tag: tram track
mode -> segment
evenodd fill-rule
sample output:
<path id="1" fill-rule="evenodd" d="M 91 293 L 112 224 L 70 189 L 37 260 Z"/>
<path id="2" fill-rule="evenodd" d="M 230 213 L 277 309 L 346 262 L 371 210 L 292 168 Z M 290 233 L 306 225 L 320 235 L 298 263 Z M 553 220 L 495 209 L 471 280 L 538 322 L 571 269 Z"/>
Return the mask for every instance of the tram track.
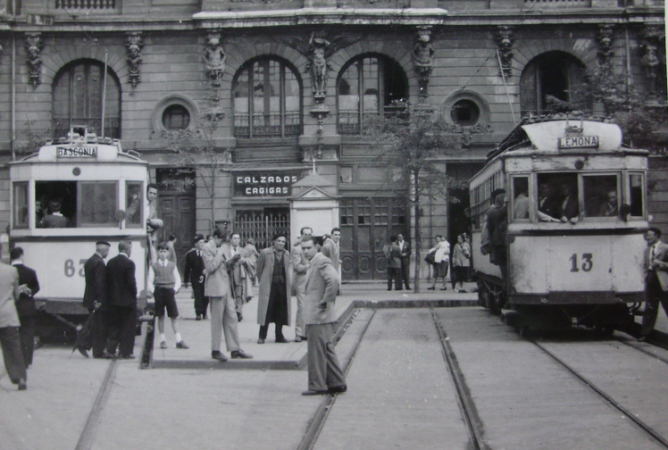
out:
<path id="1" fill-rule="evenodd" d="M 99 390 L 85 424 L 76 445 L 75 450 L 88 450 L 92 448 L 100 415 L 104 408 L 110 392 L 112 384 L 115 380 L 117 368 L 117 364 L 116 360 L 110 360 L 109 364 Z"/>
<path id="2" fill-rule="evenodd" d="M 575 368 L 551 351 L 544 345 L 533 339 L 525 339 L 535 345 L 544 354 L 550 358 L 572 375 L 609 405 L 620 412 L 638 428 L 653 440 L 668 450 L 668 440 L 647 423 L 639 418 L 635 413 L 623 405 Z M 638 349 L 636 347 L 629 345 L 631 347 Z M 642 352 L 654 356 L 646 352 Z M 662 358 L 661 361 L 666 362 Z"/>

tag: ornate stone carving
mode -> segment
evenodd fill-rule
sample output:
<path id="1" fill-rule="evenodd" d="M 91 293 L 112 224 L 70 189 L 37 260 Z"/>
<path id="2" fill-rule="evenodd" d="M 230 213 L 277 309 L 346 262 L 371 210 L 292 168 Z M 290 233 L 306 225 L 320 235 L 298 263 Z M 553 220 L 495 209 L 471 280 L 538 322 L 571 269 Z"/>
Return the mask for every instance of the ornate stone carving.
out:
<path id="1" fill-rule="evenodd" d="M 429 77 L 433 69 L 433 56 L 435 51 L 431 41 L 431 36 L 432 26 L 417 26 L 417 40 L 413 48 L 412 53 L 415 69 L 418 76 L 419 90 L 419 96 L 423 99 L 428 98 L 428 89 Z"/>
<path id="2" fill-rule="evenodd" d="M 609 62 L 614 55 L 614 51 L 612 49 L 614 30 L 613 25 L 603 24 L 599 26 L 597 37 L 597 40 L 599 45 L 598 56 L 600 64 L 604 64 Z"/>
<path id="3" fill-rule="evenodd" d="M 276 40 L 296 50 L 308 59 L 305 70 L 311 75 L 313 95 L 316 103 L 321 105 L 324 101 L 327 94 L 327 84 L 329 73 L 331 66 L 327 59 L 340 49 L 348 46 L 360 40 L 364 37 L 362 34 L 345 34 L 335 37 L 329 37 L 325 31 L 313 31 L 307 42 L 303 37 L 291 38 L 287 38 L 277 37 Z"/>
<path id="4" fill-rule="evenodd" d="M 665 36 L 664 28 L 661 26 L 646 26 L 642 33 L 642 41 L 640 46 L 642 53 L 641 63 L 644 67 L 647 78 L 649 82 L 649 91 L 655 97 L 662 89 L 659 88 L 658 81 L 661 77 L 660 70 L 662 63 L 665 64 L 665 54 L 664 50 Z"/>
<path id="5" fill-rule="evenodd" d="M 512 60 L 513 58 L 512 45 L 514 41 L 513 31 L 511 27 L 507 26 L 499 26 L 496 35 L 496 40 L 498 47 L 498 53 L 501 66 L 500 68 L 499 75 L 507 79 L 512 76 Z"/>
<path id="6" fill-rule="evenodd" d="M 42 64 L 41 53 L 44 46 L 41 32 L 25 33 L 26 38 L 25 45 L 27 56 L 27 60 L 29 80 L 35 90 L 41 83 L 41 70 Z"/>
<path id="7" fill-rule="evenodd" d="M 126 35 L 125 45 L 127 50 L 127 61 L 129 68 L 129 83 L 131 84 L 133 92 L 136 87 L 141 81 L 140 70 L 140 66 L 142 62 L 141 53 L 144 44 L 143 39 L 142 32 L 127 32 Z"/>
<path id="8" fill-rule="evenodd" d="M 216 88 L 220 86 L 226 67 L 226 54 L 221 41 L 221 33 L 211 32 L 207 35 L 203 57 L 206 65 L 206 72 L 211 84 L 211 86 Z"/>

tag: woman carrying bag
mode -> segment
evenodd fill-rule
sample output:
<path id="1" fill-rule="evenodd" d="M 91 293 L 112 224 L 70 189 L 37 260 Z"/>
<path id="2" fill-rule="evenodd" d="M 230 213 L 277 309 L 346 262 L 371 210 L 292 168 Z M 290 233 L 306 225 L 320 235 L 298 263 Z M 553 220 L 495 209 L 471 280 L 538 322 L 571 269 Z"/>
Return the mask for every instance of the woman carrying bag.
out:
<path id="1" fill-rule="evenodd" d="M 442 286 L 441 290 L 447 290 L 446 277 L 448 273 L 450 249 L 449 243 L 444 239 L 442 235 L 437 235 L 435 238 L 437 243 L 436 246 L 429 250 L 428 254 L 434 253 L 434 282 L 432 286 L 427 289 L 430 290 L 435 290 L 436 283 L 438 278 L 442 278 Z"/>
<path id="2" fill-rule="evenodd" d="M 458 236 L 458 241 L 454 248 L 452 260 L 453 270 L 451 280 L 453 291 L 455 290 L 456 283 L 459 282 L 460 286 L 459 293 L 465 293 L 463 282 L 467 279 L 470 262 L 471 253 L 466 234 L 462 234 Z"/>

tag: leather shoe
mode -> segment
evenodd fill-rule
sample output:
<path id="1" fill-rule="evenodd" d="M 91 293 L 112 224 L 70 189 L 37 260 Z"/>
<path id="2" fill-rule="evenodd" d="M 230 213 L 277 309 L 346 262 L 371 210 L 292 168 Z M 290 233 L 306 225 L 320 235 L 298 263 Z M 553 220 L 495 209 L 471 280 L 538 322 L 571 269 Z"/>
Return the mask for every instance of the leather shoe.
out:
<path id="1" fill-rule="evenodd" d="M 305 390 L 307 391 L 303 391 L 301 395 L 306 396 L 325 395 L 326 395 L 330 392 L 327 390 Z"/>
<path id="2" fill-rule="evenodd" d="M 259 338 L 257 342 L 259 344 L 263 344 L 265 343 L 265 339 L 261 338 Z"/>
<path id="3" fill-rule="evenodd" d="M 183 340 L 180 341 L 176 343 L 176 348 L 181 349 L 187 349 L 189 348 Z"/>
<path id="4" fill-rule="evenodd" d="M 135 355 L 122 355 L 118 357 L 120 358 L 118 359 L 129 360 L 135 359 Z"/>
<path id="5" fill-rule="evenodd" d="M 228 358 L 219 351 L 213 351 L 211 355 L 213 360 L 214 359 L 217 360 L 221 362 L 226 362 Z"/>
<path id="6" fill-rule="evenodd" d="M 166 342 L 164 341 L 163 340 L 160 344 L 160 348 L 163 349 L 167 349 L 168 347 Z"/>
<path id="7" fill-rule="evenodd" d="M 197 314 L 196 318 L 195 319 L 196 321 L 200 321 L 202 318 L 200 314 Z"/>
<path id="8" fill-rule="evenodd" d="M 89 358 L 89 356 L 88 352 L 84 347 L 80 346 L 78 346 L 77 349 L 81 355 L 82 355 L 87 358 Z"/>
<path id="9" fill-rule="evenodd" d="M 295 338 L 295 342 L 299 343 L 300 342 L 302 341 L 302 337 L 298 335 Z"/>
<path id="10" fill-rule="evenodd" d="M 636 340 L 639 342 L 647 342 L 649 340 L 649 336 L 643 335 L 645 336 L 641 336 Z"/>
<path id="11" fill-rule="evenodd" d="M 244 351 L 240 349 L 241 350 L 235 350 L 231 352 L 231 358 L 234 359 L 251 359 L 254 357 L 253 356 L 244 352 Z"/>
<path id="12" fill-rule="evenodd" d="M 427 290 L 433 290 L 431 291 L 435 290 L 435 287 L 428 287 Z"/>
<path id="13" fill-rule="evenodd" d="M 347 385 L 342 385 L 340 386 L 336 386 L 330 387 L 328 388 L 328 392 L 331 394 L 345 393 L 347 390 Z"/>
<path id="14" fill-rule="evenodd" d="M 18 390 L 21 391 L 26 390 L 27 388 L 26 380 L 24 378 L 20 378 L 18 381 Z"/>
<path id="15" fill-rule="evenodd" d="M 105 349 L 104 348 L 102 355 L 103 358 L 106 359 L 116 359 L 116 355 L 111 353 Z"/>
<path id="16" fill-rule="evenodd" d="M 288 342 L 282 335 L 281 337 L 277 337 L 275 340 L 276 343 L 288 343 Z"/>

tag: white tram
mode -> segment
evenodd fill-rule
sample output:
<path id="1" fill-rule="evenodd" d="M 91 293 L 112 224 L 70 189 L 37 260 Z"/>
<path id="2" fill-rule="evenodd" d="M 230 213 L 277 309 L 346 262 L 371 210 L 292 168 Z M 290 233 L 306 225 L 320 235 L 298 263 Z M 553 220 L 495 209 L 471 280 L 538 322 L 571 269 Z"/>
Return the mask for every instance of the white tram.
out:
<path id="1" fill-rule="evenodd" d="M 131 258 L 136 263 L 136 276 L 140 297 L 144 297 L 147 277 L 147 243 L 145 194 L 149 178 L 148 164 L 133 152 L 123 152 L 118 140 L 98 138 L 83 127 L 73 127 L 67 137 L 48 143 L 36 153 L 9 164 L 11 188 L 10 244 L 24 248 L 26 265 L 36 270 L 41 288 L 35 300 L 45 303 L 45 312 L 78 322 L 88 312 L 82 305 L 85 284 L 83 265 L 94 252 L 96 241 L 103 240 L 112 243 L 108 259 L 118 254 L 118 244 L 121 239 L 128 239 L 134 242 Z"/>
<path id="2" fill-rule="evenodd" d="M 495 313 L 506 307 L 505 318 L 522 331 L 577 325 L 599 328 L 605 332 L 632 326 L 634 312 L 644 300 L 643 252 L 646 247 L 643 236 L 648 227 L 646 192 L 647 150 L 622 148 L 622 133 L 617 125 L 593 118 L 587 120 L 553 116 L 526 119 L 490 154 L 486 165 L 470 182 L 473 266 L 478 277 L 480 303 Z M 483 254 L 480 243 L 485 237 L 486 214 L 491 206 L 491 192 L 504 188 L 508 199 L 506 248 L 507 276 L 502 278 L 500 266 L 491 263 L 489 254 Z"/>

